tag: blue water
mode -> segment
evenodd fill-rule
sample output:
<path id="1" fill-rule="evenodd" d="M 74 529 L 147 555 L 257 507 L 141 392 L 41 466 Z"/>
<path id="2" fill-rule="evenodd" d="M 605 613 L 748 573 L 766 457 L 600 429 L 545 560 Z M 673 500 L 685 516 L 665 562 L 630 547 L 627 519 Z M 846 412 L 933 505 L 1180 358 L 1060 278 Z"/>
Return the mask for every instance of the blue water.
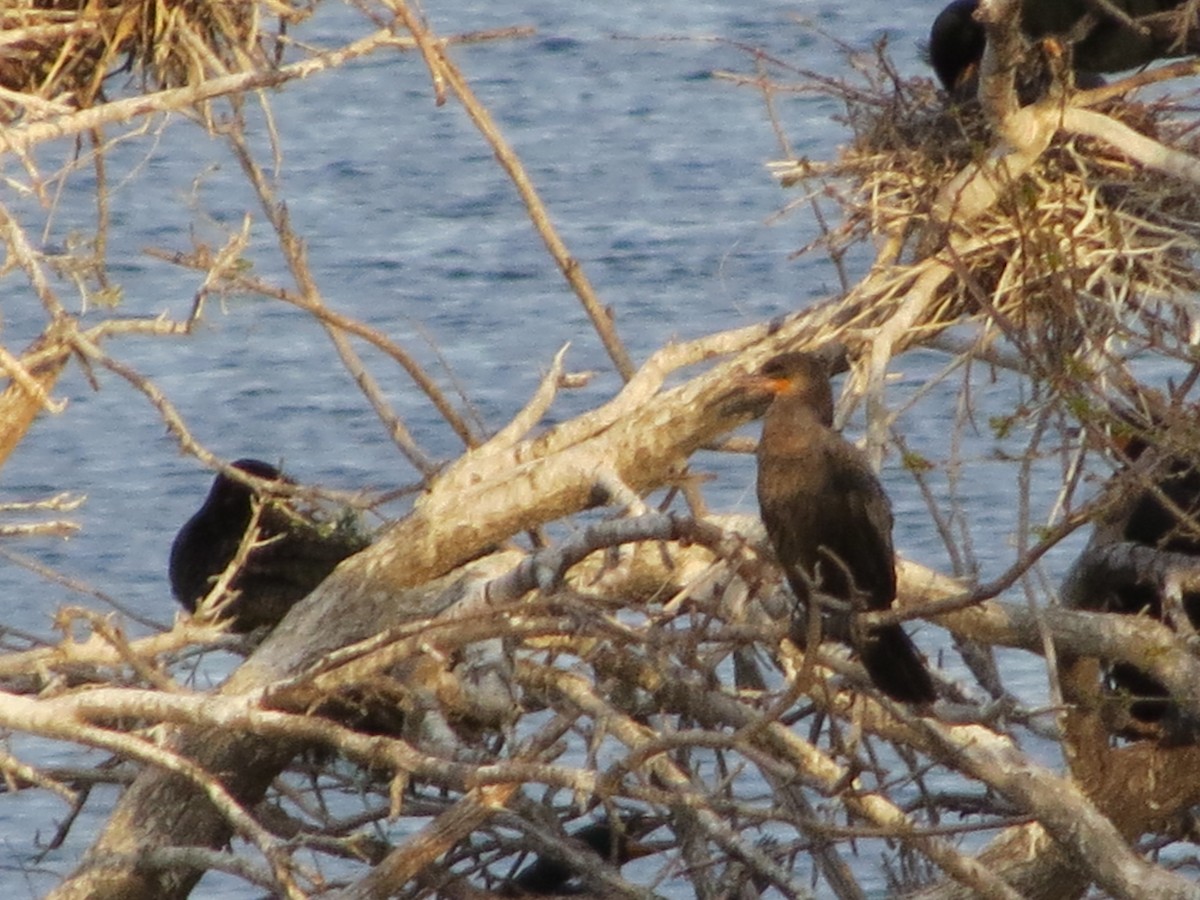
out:
<path id="1" fill-rule="evenodd" d="M 864 51 L 886 31 L 900 72 L 923 72 L 916 47 L 939 4 L 744 3 L 728 1 L 628 5 L 540 3 L 430 3 L 429 20 L 445 32 L 532 24 L 536 36 L 456 49 L 453 54 L 523 160 L 571 252 L 580 260 L 637 361 L 664 343 L 760 321 L 836 292 L 837 273 L 819 257 L 788 258 L 818 232 L 807 209 L 776 218 L 789 201 L 764 166 L 782 154 L 757 92 L 713 77 L 714 70 L 753 71 L 750 56 L 729 41 L 760 47 L 802 68 L 849 75 L 849 62 L 826 40 L 794 20 L 800 15 Z M 563 394 L 550 417 L 558 421 L 601 403 L 620 385 L 581 309 L 526 219 L 514 189 L 459 106 L 436 107 L 424 65 L 416 54 L 384 54 L 269 95 L 286 160 L 277 189 L 307 247 L 319 289 L 328 306 L 379 328 L 431 369 L 447 390 L 460 383 L 487 429 L 499 428 L 525 401 L 556 351 L 570 340 L 569 367 L 599 371 L 588 389 Z M 296 478 L 339 488 L 392 488 L 415 478 L 310 316 L 255 298 L 210 299 L 199 331 L 188 337 L 111 340 L 106 348 L 155 382 L 178 407 L 200 441 L 228 459 L 249 455 L 281 461 Z M 70 402 L 66 413 L 42 418 L 0 474 L 0 500 L 27 500 L 64 489 L 87 497 L 74 538 L 24 540 L 9 545 L 163 622 L 175 615 L 164 574 L 170 539 L 206 491 L 210 475 L 180 451 L 147 401 L 112 373 L 98 371 L 98 393 L 74 364 L 54 393 Z M 229 150 L 191 122 L 158 120 L 150 137 L 116 147 L 108 161 L 112 190 L 111 275 L 124 292 L 118 315 L 186 317 L 199 282 L 194 274 L 147 256 L 146 246 L 187 251 L 193 239 L 219 246 L 248 210 L 255 222 L 250 254 L 259 277 L 288 282 Z M 85 845 L 104 808 L 93 803 L 65 849 L 29 873 L 31 834 L 49 835 L 64 809 L 51 801 L 4 798 L 0 808 L 0 864 L 20 896 L 41 894 Z M 359 345 L 368 366 L 427 454 L 453 459 L 459 443 L 394 363 Z M 1011 560 L 1012 484 L 989 478 L 968 486 L 981 567 L 993 574 Z M 7 621 L 46 635 L 56 608 L 68 603 L 100 604 L 8 564 L 1 569 Z M 779 112 L 795 154 L 827 159 L 845 138 L 831 101 L 800 95 L 779 97 Z M 885 475 L 897 509 L 897 545 L 907 554 L 944 568 L 946 560 L 915 487 L 892 464 Z M 91 172 L 83 166 L 47 219 L 45 243 L 58 246 L 93 223 Z M 722 472 L 708 496 L 717 510 L 747 511 L 754 507 L 747 460 L 706 460 Z M 298 36 L 327 46 L 362 30 L 356 14 L 328 1 Z M 910 418 L 913 445 L 936 452 L 948 432 L 951 411 L 935 397 Z M 31 300 L 9 296 L 4 307 L 5 342 L 15 348 L 41 325 Z M 896 364 L 905 384 L 920 382 L 939 365 L 935 354 L 916 354 Z M 1023 657 L 1010 686 L 1038 697 L 1045 676 Z M 1003 381 L 980 392 L 980 404 L 1008 402 Z M 217 878 L 207 895 L 249 896 Z M 918 637 L 931 652 L 942 638 L 928 627 Z M 986 458 L 995 442 L 984 432 L 973 452 Z M 269 145 L 260 131 L 255 148 L 269 165 Z M 74 151 L 59 147 L 60 165 Z"/>

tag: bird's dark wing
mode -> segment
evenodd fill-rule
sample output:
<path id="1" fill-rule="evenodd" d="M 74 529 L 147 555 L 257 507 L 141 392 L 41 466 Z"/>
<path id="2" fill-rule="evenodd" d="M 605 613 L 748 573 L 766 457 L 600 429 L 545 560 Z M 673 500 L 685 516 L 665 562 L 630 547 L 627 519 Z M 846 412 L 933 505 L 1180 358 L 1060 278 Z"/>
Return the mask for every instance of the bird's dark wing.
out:
<path id="1" fill-rule="evenodd" d="M 892 538 L 893 520 L 890 502 L 882 486 L 863 457 L 850 444 L 843 444 L 845 450 L 855 452 L 840 454 L 842 464 L 835 468 L 834 489 L 842 499 L 844 522 L 829 537 L 829 549 L 839 557 L 848 569 L 858 590 L 866 596 L 870 609 L 889 608 L 897 592 Z"/>
<path id="2" fill-rule="evenodd" d="M 765 529 L 796 597 L 802 604 L 809 598 L 809 587 L 817 562 L 820 558 L 815 538 L 823 527 L 826 514 L 817 498 L 817 492 L 809 477 L 814 468 L 803 459 L 784 456 L 759 459 L 758 500 Z"/>
<path id="3" fill-rule="evenodd" d="M 171 550 L 168 571 L 172 592 L 178 602 L 190 612 L 194 612 L 198 603 L 212 587 L 212 578 L 222 572 L 234 556 L 241 538 L 241 529 L 231 531 L 214 518 L 210 511 L 202 509 L 187 522 L 175 537 Z"/>

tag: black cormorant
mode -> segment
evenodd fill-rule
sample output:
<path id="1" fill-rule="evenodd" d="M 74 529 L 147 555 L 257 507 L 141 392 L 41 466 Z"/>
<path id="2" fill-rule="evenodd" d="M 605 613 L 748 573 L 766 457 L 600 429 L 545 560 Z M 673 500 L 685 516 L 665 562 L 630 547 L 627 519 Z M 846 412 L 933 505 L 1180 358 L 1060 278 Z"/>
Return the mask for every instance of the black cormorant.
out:
<path id="1" fill-rule="evenodd" d="M 567 895 L 583 896 L 586 892 L 585 887 L 573 883 L 578 874 L 574 868 L 560 858 L 548 853 L 542 855 L 515 875 L 503 888 L 500 895 L 509 897 Z M 619 866 L 655 851 L 634 840 L 635 833 L 640 831 L 644 834 L 647 829 L 638 829 L 636 821 L 624 823 L 621 828 L 615 828 L 607 819 L 593 823 L 574 832 L 571 836 L 602 858 Z"/>
<path id="2" fill-rule="evenodd" d="M 1114 538 L 1168 552 L 1200 557 L 1200 460 L 1183 455 L 1173 455 L 1164 459 L 1152 475 L 1150 483 L 1134 494 L 1116 519 Z M 1162 722 L 1171 709 L 1167 691 L 1159 682 L 1131 663 L 1117 662 L 1108 669 L 1108 679 L 1113 688 L 1130 697 L 1129 713 L 1137 721 L 1148 723 Z M 1163 620 L 1163 604 L 1159 585 L 1146 583 L 1120 584 L 1081 607 L 1130 615 L 1145 615 L 1158 620 Z M 1151 447 L 1144 437 L 1136 436 L 1124 441 L 1123 453 L 1131 466 Z M 1184 593 L 1181 605 L 1193 628 L 1200 627 L 1200 594 Z"/>
<path id="3" fill-rule="evenodd" d="M 231 629 L 239 633 L 277 624 L 294 604 L 313 590 L 344 558 L 364 548 L 368 542 L 354 528 L 334 523 L 319 523 L 299 513 L 266 502 L 258 521 L 259 545 L 252 549 L 230 587 L 239 594 L 222 613 L 231 620 Z M 217 475 L 204 503 L 177 534 L 170 553 L 169 576 L 172 591 L 177 601 L 192 613 L 210 590 L 215 580 L 232 561 L 251 521 L 253 492 L 249 487 L 223 474 Z M 232 464 L 236 469 L 267 480 L 289 482 L 276 467 L 256 459 L 240 459 Z"/>
<path id="4" fill-rule="evenodd" d="M 1179 18 L 1185 0 L 1106 0 L 1118 14 L 1106 14 L 1105 4 L 1086 0 L 1023 0 L 1021 7 L 1021 31 L 1033 41 L 1052 37 L 1068 47 L 1079 85 L 1096 85 L 1099 73 L 1117 72 L 1141 66 L 1160 58 L 1189 55 L 1196 50 L 1193 42 L 1179 39 L 1182 22 Z M 945 89 L 956 97 L 971 93 L 986 42 L 984 26 L 973 18 L 979 0 L 954 0 L 936 16 L 930 32 L 928 52 L 931 65 Z"/>

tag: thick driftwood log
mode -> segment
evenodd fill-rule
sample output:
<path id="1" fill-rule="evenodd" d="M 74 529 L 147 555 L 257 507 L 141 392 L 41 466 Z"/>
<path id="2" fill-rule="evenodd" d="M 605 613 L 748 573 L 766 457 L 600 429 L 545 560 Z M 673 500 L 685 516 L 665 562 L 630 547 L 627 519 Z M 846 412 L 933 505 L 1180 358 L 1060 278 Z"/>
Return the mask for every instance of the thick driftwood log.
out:
<path id="1" fill-rule="evenodd" d="M 673 481 L 696 449 L 752 418 L 754 410 L 729 401 L 729 384 L 734 375 L 769 354 L 797 328 L 793 324 L 747 361 L 727 361 L 677 388 L 659 391 L 671 367 L 700 360 L 672 347 L 654 359 L 606 406 L 527 442 L 513 443 L 509 434 L 498 448 L 487 444 L 471 452 L 433 481 L 410 515 L 389 528 L 370 548 L 348 559 L 310 596 L 299 603 L 222 688 L 223 695 L 247 695 L 299 673 L 327 654 L 393 624 L 429 612 L 418 607 L 431 596 L 443 596 L 446 584 L 431 584 L 411 594 L 406 590 L 444 575 L 513 534 L 605 501 L 604 482 L 614 477 L 640 493 Z M 139 872 L 137 852 L 172 845 L 221 846 L 231 834 L 229 822 L 194 785 L 171 773 L 148 769 L 125 794 L 107 826 L 79 868 L 54 892 L 53 897 L 169 898 L 185 896 L 201 873 Z M 244 804 L 254 804 L 296 749 L 250 735 L 212 734 L 208 730 L 177 735 L 175 749 L 224 780 L 229 793 Z M 746 329 L 740 339 L 763 338 L 769 329 Z M 499 574 L 489 563 L 488 575 Z"/>
<path id="2" fill-rule="evenodd" d="M 380 564 L 373 548 L 350 561 L 305 603 L 303 616 L 293 615 L 238 674 L 243 688 L 225 693 L 256 696 L 261 688 L 302 671 L 330 651 L 404 620 L 431 615 L 468 591 L 468 581 L 508 573 L 522 556 L 514 553 L 492 556 L 417 590 L 390 590 L 379 585 Z M 138 854 L 176 842 L 219 844 L 228 838 L 230 825 L 191 783 L 177 775 L 149 771 L 129 790 L 103 836 L 76 875 L 59 889 L 58 896 L 185 896 L 198 872 L 172 875 L 138 871 Z M 1195 802 L 1179 784 L 1198 768 L 1187 752 L 1163 755 L 1141 746 L 1114 754 L 1108 762 L 1114 775 L 1087 792 L 1096 807 L 1110 817 L 1121 833 L 1133 837 L 1172 809 Z M 941 624 L 970 637 L 1040 652 L 1047 631 L 1055 643 L 1119 657 L 1129 649 L 1107 626 L 1114 617 L 1054 609 L 1036 613 L 1025 606 L 992 602 L 941 617 Z M 1037 824 L 1007 832 L 978 859 L 975 892 L 988 869 L 1026 895 L 1067 896 L 1087 883 L 1076 862 Z M 221 776 L 226 789 L 245 804 L 256 799 L 295 749 L 284 742 L 205 729 L 181 735 L 175 748 Z M 961 591 L 957 584 L 909 564 L 901 565 L 903 597 L 909 602 L 943 598 Z M 899 739 L 937 754 L 918 732 Z M 969 865 L 952 854 L 938 861 L 950 868 Z M 251 664 L 257 665 L 258 684 L 249 682 Z M 363 587 L 372 576 L 376 579 L 373 590 Z M 1069 810 L 1071 797 L 1058 806 Z"/>
<path id="3" fill-rule="evenodd" d="M 329 653 L 390 626 L 435 612 L 430 603 L 452 603 L 459 575 L 432 579 L 518 530 L 557 518 L 605 499 L 604 483 L 614 477 L 643 491 L 670 480 L 693 449 L 743 421 L 747 413 L 727 404 L 726 389 L 736 363 L 727 363 L 680 387 L 656 394 L 661 375 L 648 384 L 637 379 L 611 405 L 532 441 L 501 446 L 493 457 L 484 447 L 470 454 L 435 481 L 409 517 L 396 524 L 370 548 L 345 562 L 315 593 L 301 603 L 224 686 L 224 695 L 258 697 L 263 689 L 298 674 Z M 181 845 L 221 846 L 231 834 L 230 823 L 193 783 L 177 775 L 153 769 L 144 773 L 124 796 L 104 832 L 78 870 L 53 897 L 185 897 L 200 873 L 139 870 L 138 855 L 158 847 Z M 1111 617 L 1052 608 L 1036 613 L 1025 606 L 990 603 L 940 617 L 939 623 L 969 638 L 1041 652 L 1047 631 L 1056 644 L 1116 660 L 1132 654 L 1127 637 L 1109 627 Z M 1088 791 L 1090 800 L 1127 836 L 1135 836 L 1186 798 L 1178 780 L 1197 767 L 1180 755 L 1147 757 L 1145 747 L 1138 752 L 1115 752 L 1109 762 L 1114 777 Z M 244 805 L 254 803 L 297 748 L 256 735 L 204 730 L 182 731 L 173 747 L 221 779 L 226 790 Z M 1081 880 L 1078 866 L 1040 826 L 1032 824 L 999 839 L 978 860 L 1022 893 L 1037 892 L 1044 884 L 1072 890 Z M 960 592 L 960 587 L 905 564 L 900 573 L 907 598 L 936 599 Z M 492 578 L 514 567 L 520 556 L 506 553 L 469 565 L 466 578 Z M 1154 623 L 1129 622 L 1136 627 L 1167 631 Z"/>

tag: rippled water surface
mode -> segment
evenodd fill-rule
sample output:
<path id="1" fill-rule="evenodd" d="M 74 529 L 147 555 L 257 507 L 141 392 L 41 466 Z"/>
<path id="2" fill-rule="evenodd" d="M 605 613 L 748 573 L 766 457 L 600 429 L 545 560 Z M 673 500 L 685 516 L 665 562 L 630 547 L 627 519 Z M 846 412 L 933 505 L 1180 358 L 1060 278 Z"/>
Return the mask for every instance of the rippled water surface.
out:
<path id="1" fill-rule="evenodd" d="M 428 3 L 426 13 L 443 33 L 532 24 L 534 37 L 459 48 L 453 53 L 524 161 L 566 243 L 578 257 L 638 361 L 666 342 L 760 321 L 836 292 L 837 274 L 818 258 L 788 258 L 817 232 L 807 208 L 777 216 L 789 201 L 764 166 L 782 152 L 757 92 L 714 77 L 715 70 L 753 71 L 748 45 L 813 71 L 846 73 L 847 59 L 799 17 L 864 50 L 886 30 L 902 73 L 922 71 L 916 47 L 939 3 L 662 2 L 653 5 L 532 2 Z M 552 417 L 568 417 L 609 397 L 618 384 L 586 319 L 524 215 L 516 193 L 460 107 L 435 106 L 424 64 L 412 55 L 382 55 L 270 95 L 285 157 L 279 195 L 307 244 L 320 291 L 331 308 L 363 319 L 400 342 L 450 386 L 451 370 L 488 428 L 498 428 L 523 404 L 558 348 L 570 341 L 569 367 L 600 371 L 588 389 L 563 396 Z M 202 331 L 189 338 L 116 340 L 109 348 L 161 387 L 208 446 L 224 456 L 281 459 L 296 477 L 339 487 L 395 487 L 414 477 L 311 318 L 278 304 L 236 298 L 207 308 Z M 74 365 L 56 393 L 72 403 L 67 415 L 42 418 L 2 473 L 0 497 L 15 501 L 66 489 L 88 496 L 71 541 L 25 541 L 12 548 L 89 583 L 146 615 L 166 622 L 174 613 L 164 572 L 170 540 L 207 489 L 209 475 L 179 451 L 148 402 L 109 372 L 98 372 L 99 392 Z M 247 211 L 262 221 L 225 146 L 189 122 L 155 122 L 156 138 L 127 143 L 110 159 L 110 179 L 146 172 L 113 192 L 112 274 L 125 293 L 121 314 L 186 316 L 199 281 L 193 274 L 145 255 L 146 246 L 186 250 L 194 238 L 217 244 Z M 93 802 L 65 849 L 29 872 L 31 835 L 48 836 L 65 810 L 40 796 L 0 804 L 0 852 L 18 896 L 40 894 L 86 843 L 89 824 L 104 808 Z M 366 350 L 369 367 L 424 448 L 440 458 L 457 454 L 457 442 L 395 365 Z M 822 158 L 845 139 L 831 102 L 802 95 L 779 97 L 779 115 L 795 154 Z M 6 620 L 45 634 L 57 606 L 89 600 L 5 563 Z M 889 470 L 901 551 L 937 565 L 946 563 L 920 497 L 909 481 Z M 985 567 L 1006 559 L 1014 485 L 984 478 L 962 488 L 995 546 L 978 548 Z M 92 222 L 89 178 L 73 178 L 47 229 L 47 245 L 61 244 Z M 709 498 L 717 509 L 752 509 L 752 472 L 744 461 L 722 461 Z M 333 44 L 358 18 L 328 0 L 299 38 Z M 908 422 L 916 445 L 939 446 L 952 413 L 931 402 Z M 261 224 L 255 224 L 254 265 L 263 278 L 285 278 Z M 921 380 L 940 363 L 932 354 L 913 354 L 895 366 L 901 380 Z M 8 341 L 41 325 L 14 303 L 4 310 Z M 1037 695 L 1044 676 L 1032 669 L 1013 684 Z M 247 895 L 214 879 L 207 894 Z M 980 435 L 980 457 L 992 449 Z"/>

